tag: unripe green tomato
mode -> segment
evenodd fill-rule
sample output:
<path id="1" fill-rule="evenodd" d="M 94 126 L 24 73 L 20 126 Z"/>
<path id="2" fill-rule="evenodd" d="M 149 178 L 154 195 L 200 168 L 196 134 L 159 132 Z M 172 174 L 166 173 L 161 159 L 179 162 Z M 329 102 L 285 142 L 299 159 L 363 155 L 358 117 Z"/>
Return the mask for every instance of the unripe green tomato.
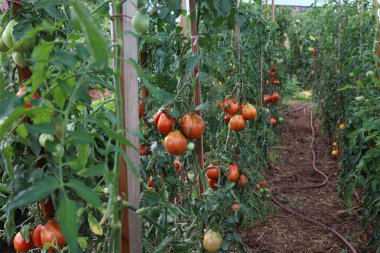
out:
<path id="1" fill-rule="evenodd" d="M 187 145 L 187 150 L 190 151 L 194 150 L 195 146 L 195 144 L 191 142 L 190 141 Z"/>
<path id="2" fill-rule="evenodd" d="M 367 71 L 366 73 L 366 77 L 370 77 L 374 76 L 375 73 L 372 71 Z"/>
<path id="3" fill-rule="evenodd" d="M 52 155 L 58 158 L 62 158 L 64 155 L 64 149 L 62 145 L 61 144 L 57 144 L 55 147 L 55 151 L 51 153 L 53 154 Z"/>
<path id="4" fill-rule="evenodd" d="M 194 180 L 194 175 L 195 177 L 194 173 L 190 172 L 189 172 L 187 176 L 188 176 L 188 178 L 192 183 Z"/>
<path id="5" fill-rule="evenodd" d="M 144 34 L 146 34 L 149 28 L 149 24 L 150 20 L 149 16 L 138 11 L 137 11 L 135 15 L 132 20 L 132 23 L 133 27 L 137 33 Z"/>
<path id="6" fill-rule="evenodd" d="M 363 96 L 358 96 L 354 99 L 359 102 L 363 102 L 367 99 Z"/>
<path id="7" fill-rule="evenodd" d="M 54 142 L 54 136 L 50 134 L 49 134 L 44 133 L 40 135 L 39 138 L 39 142 L 42 147 L 46 147 L 46 143 L 47 141 Z"/>
<path id="8" fill-rule="evenodd" d="M 349 75 L 349 77 L 352 77 L 350 78 L 354 77 L 354 73 L 352 72 L 350 72 Z"/>
<path id="9" fill-rule="evenodd" d="M 17 24 L 17 21 L 13 19 L 8 23 L 2 35 L 2 38 L 6 46 L 10 49 L 12 49 L 15 45 L 19 43 L 19 41 L 13 36 L 13 32 L 14 26 L 18 25 Z M 22 52 L 27 52 L 31 50 L 34 46 L 36 44 L 37 40 L 36 36 L 34 35 L 33 37 L 25 39 L 23 41 L 16 49 L 15 47 L 15 51 Z"/>
<path id="10" fill-rule="evenodd" d="M 29 65 L 27 61 L 27 59 L 25 53 L 19 52 L 13 52 L 12 55 L 12 59 L 15 64 L 21 67 L 25 67 Z"/>
<path id="11" fill-rule="evenodd" d="M 263 110 L 265 113 L 269 113 L 270 112 L 268 108 L 263 108 Z"/>
<path id="12" fill-rule="evenodd" d="M 260 193 L 264 193 L 264 188 L 262 188 L 258 191 L 260 191 Z"/>
<path id="13" fill-rule="evenodd" d="M 281 122 L 283 122 L 285 120 L 281 117 L 279 117 L 278 121 Z"/>

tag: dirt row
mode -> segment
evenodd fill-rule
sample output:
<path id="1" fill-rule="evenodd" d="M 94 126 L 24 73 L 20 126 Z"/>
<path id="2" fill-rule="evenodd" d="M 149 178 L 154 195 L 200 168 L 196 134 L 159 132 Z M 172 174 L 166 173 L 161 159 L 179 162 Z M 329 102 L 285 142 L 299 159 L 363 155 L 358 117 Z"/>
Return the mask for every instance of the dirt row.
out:
<path id="1" fill-rule="evenodd" d="M 366 235 L 360 231 L 359 218 L 354 212 L 348 212 L 338 196 L 337 179 L 339 172 L 339 161 L 330 156 L 331 148 L 331 142 L 321 132 L 319 122 L 315 118 L 314 123 L 316 131 L 314 149 L 316 153 L 316 166 L 329 176 L 329 182 L 325 187 L 317 189 L 299 190 L 286 190 L 276 196 L 283 203 L 294 209 L 335 229 L 349 240 L 359 252 L 371 252 L 364 248 L 367 240 Z M 330 252 L 335 253 L 348 252 L 345 245 L 330 232 L 302 220 L 275 207 L 274 211 L 266 221 L 259 221 L 243 231 L 243 240 L 249 252 L 264 253 L 268 252 L 279 253 L 321 252 L 325 253 Z M 281 139 L 278 145 L 271 149 L 272 157 L 279 157 L 269 166 L 265 176 L 271 186 L 297 185 L 321 182 L 323 178 L 312 169 L 312 154 L 309 148 L 311 141 L 310 111 L 301 110 L 289 114 L 284 125 Z M 289 108 L 289 112 L 300 106 Z"/>

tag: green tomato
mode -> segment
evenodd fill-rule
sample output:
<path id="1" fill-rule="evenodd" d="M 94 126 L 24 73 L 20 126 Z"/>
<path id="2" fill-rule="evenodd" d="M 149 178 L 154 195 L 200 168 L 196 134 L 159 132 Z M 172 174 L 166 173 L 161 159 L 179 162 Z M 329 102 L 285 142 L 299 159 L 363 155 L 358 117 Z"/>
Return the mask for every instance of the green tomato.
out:
<path id="1" fill-rule="evenodd" d="M 355 76 L 353 72 L 350 72 L 349 75 L 350 79 L 351 78 Z"/>
<path id="2" fill-rule="evenodd" d="M 8 48 L 11 49 L 17 44 L 20 42 L 13 36 L 13 32 L 14 26 L 18 25 L 16 20 L 12 19 L 8 24 L 5 29 L 2 35 L 2 37 L 3 41 Z M 15 51 L 22 52 L 27 52 L 31 50 L 34 46 L 36 44 L 37 40 L 36 36 L 34 35 L 33 37 L 25 39 L 23 39 L 23 41 L 20 45 L 15 48 Z"/>
<path id="3" fill-rule="evenodd" d="M 187 150 L 190 151 L 194 150 L 195 146 L 195 144 L 191 142 L 190 141 L 187 145 Z"/>
<path id="4" fill-rule="evenodd" d="M 39 142 L 42 147 L 46 147 L 46 143 L 47 141 L 54 142 L 54 136 L 50 134 L 49 134 L 44 133 L 40 135 L 39 138 Z"/>
<path id="5" fill-rule="evenodd" d="M 64 149 L 62 145 L 61 144 L 57 144 L 55 147 L 55 151 L 53 152 L 52 153 L 53 156 L 58 158 L 62 158 L 64 155 Z"/>
<path id="6" fill-rule="evenodd" d="M 371 77 L 375 75 L 376 74 L 372 71 L 367 71 L 366 73 L 366 77 Z"/>
<path id="7" fill-rule="evenodd" d="M 19 52 L 13 52 L 12 55 L 12 59 L 15 64 L 21 67 L 25 67 L 29 65 L 27 61 L 27 58 L 25 53 Z"/>
<path id="8" fill-rule="evenodd" d="M 363 96 L 358 96 L 354 99 L 359 102 L 363 102 L 367 99 Z"/>
<path id="9" fill-rule="evenodd" d="M 285 120 L 281 117 L 279 117 L 278 121 L 281 122 L 283 122 Z"/>
<path id="10" fill-rule="evenodd" d="M 270 112 L 268 108 L 263 108 L 263 110 L 265 113 L 269 113 Z"/>
<path id="11" fill-rule="evenodd" d="M 149 28 L 149 23 L 150 21 L 149 16 L 138 11 L 137 11 L 135 15 L 132 20 L 132 23 L 133 27 L 137 33 L 144 34 L 146 34 Z"/>
<path id="12" fill-rule="evenodd" d="M 188 179 L 192 182 L 194 181 L 194 177 L 195 177 L 194 173 L 190 172 L 187 174 Z"/>

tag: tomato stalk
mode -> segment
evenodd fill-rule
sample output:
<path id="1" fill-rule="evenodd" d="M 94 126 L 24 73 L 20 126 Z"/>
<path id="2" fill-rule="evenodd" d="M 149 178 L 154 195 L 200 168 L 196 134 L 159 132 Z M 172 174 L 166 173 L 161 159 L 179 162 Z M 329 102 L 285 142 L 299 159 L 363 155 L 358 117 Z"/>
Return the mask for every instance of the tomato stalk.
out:
<path id="1" fill-rule="evenodd" d="M 204 190 L 207 189 L 206 179 L 205 175 L 202 171 L 202 169 L 199 165 L 198 160 L 197 149 L 195 149 L 192 151 L 193 161 L 194 165 L 197 172 L 200 178 L 202 186 Z"/>

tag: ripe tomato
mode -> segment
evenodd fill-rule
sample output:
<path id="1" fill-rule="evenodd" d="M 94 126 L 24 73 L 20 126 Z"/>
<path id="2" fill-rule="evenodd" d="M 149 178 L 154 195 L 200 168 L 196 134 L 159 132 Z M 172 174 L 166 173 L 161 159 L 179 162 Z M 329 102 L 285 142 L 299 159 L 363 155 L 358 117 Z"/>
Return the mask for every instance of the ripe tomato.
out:
<path id="1" fill-rule="evenodd" d="M 133 27 L 137 33 L 144 34 L 145 34 L 148 32 L 150 20 L 149 16 L 140 12 L 138 10 L 132 19 L 132 23 Z"/>
<path id="2" fill-rule="evenodd" d="M 257 111 L 255 107 L 249 103 L 245 104 L 244 104 L 240 107 L 243 109 L 241 109 L 243 117 L 246 120 L 251 120 L 256 118 L 257 116 Z"/>
<path id="3" fill-rule="evenodd" d="M 344 129 L 345 125 L 346 124 L 342 123 L 339 125 L 339 129 L 342 129 L 340 130 Z"/>
<path id="4" fill-rule="evenodd" d="M 231 164 L 229 166 L 228 174 L 229 172 L 228 178 L 230 182 L 235 182 L 239 179 L 240 175 L 240 173 L 238 165 L 235 163 Z"/>
<path id="5" fill-rule="evenodd" d="M 169 115 L 164 113 L 164 114 L 161 115 L 158 121 L 158 125 L 157 126 L 158 130 L 161 134 L 165 134 L 166 135 L 170 133 L 172 129 L 173 124 L 175 124 L 175 119 L 173 118 Z"/>
<path id="6" fill-rule="evenodd" d="M 218 180 L 219 178 L 219 168 L 215 168 L 215 167 L 219 167 L 221 165 L 218 163 L 211 163 L 208 167 L 207 171 L 206 172 L 206 176 L 210 179 L 214 180 Z"/>
<path id="7" fill-rule="evenodd" d="M 180 168 L 180 162 L 177 160 L 175 160 L 174 163 L 174 168 L 177 170 L 181 169 Z"/>
<path id="8" fill-rule="evenodd" d="M 270 124 L 273 126 L 277 125 L 277 120 L 273 117 L 271 117 L 270 120 Z"/>
<path id="9" fill-rule="evenodd" d="M 29 87 L 26 86 L 24 86 L 20 88 L 16 95 L 19 96 L 23 96 L 25 94 L 25 90 Z M 31 108 L 32 106 L 32 105 L 29 100 L 25 100 L 24 105 L 27 108 Z M 32 96 L 32 98 L 36 100 L 40 99 L 40 96 L 38 92 L 35 92 Z"/>
<path id="10" fill-rule="evenodd" d="M 278 85 L 279 83 L 280 82 L 276 79 L 275 78 L 272 82 L 273 85 Z"/>
<path id="11" fill-rule="evenodd" d="M 235 115 L 238 111 L 239 110 L 239 106 L 237 101 L 232 99 L 228 99 L 224 100 L 221 106 L 224 112 L 231 115 L 231 116 Z"/>
<path id="12" fill-rule="evenodd" d="M 239 186 L 242 188 L 244 188 L 245 184 L 248 182 L 248 178 L 244 175 L 241 175 L 238 181 Z"/>
<path id="13" fill-rule="evenodd" d="M 218 188 L 218 186 L 216 186 L 217 181 L 215 181 L 209 178 L 208 181 L 209 186 L 213 189 L 214 189 L 214 190 Z"/>
<path id="14" fill-rule="evenodd" d="M 231 119 L 231 115 L 227 114 L 226 114 L 224 118 L 225 123 L 226 122 L 229 122 Z"/>
<path id="15" fill-rule="evenodd" d="M 231 211 L 238 212 L 240 211 L 240 207 L 239 204 L 235 203 L 233 204 L 231 209 L 233 210 Z"/>
<path id="16" fill-rule="evenodd" d="M 203 243 L 203 245 L 206 250 L 211 253 L 215 253 L 216 252 L 221 248 L 223 240 L 219 232 L 217 232 L 211 229 L 209 229 L 204 236 Z"/>
<path id="17" fill-rule="evenodd" d="M 153 179 L 153 176 L 150 176 L 149 179 L 148 185 L 150 189 L 154 189 L 155 187 Z"/>
<path id="18" fill-rule="evenodd" d="M 271 96 L 271 102 L 272 104 L 276 103 L 276 102 L 279 98 L 279 94 L 276 92 L 272 94 L 274 95 Z"/>
<path id="19" fill-rule="evenodd" d="M 270 71 L 270 75 L 273 77 L 274 77 L 276 72 L 276 68 L 275 67 L 271 67 Z"/>
<path id="20" fill-rule="evenodd" d="M 19 252 L 26 252 L 30 250 L 33 246 L 33 242 L 31 239 L 28 243 L 26 240 L 21 234 L 19 231 L 14 238 L 13 243 L 14 249 Z"/>
<path id="21" fill-rule="evenodd" d="M 40 232 L 41 242 L 43 245 L 48 243 L 60 248 L 64 247 L 66 245 L 66 241 L 57 222 L 53 220 L 49 220 L 45 225 L 41 227 Z M 50 247 L 49 250 L 54 250 L 54 247 Z"/>
<path id="22" fill-rule="evenodd" d="M 43 243 L 42 245 L 40 233 L 42 226 L 40 223 L 34 230 L 33 232 L 32 241 L 35 247 L 40 248 L 40 249 L 43 248 Z"/>
<path id="23" fill-rule="evenodd" d="M 160 118 L 164 113 L 160 110 L 161 111 L 158 111 L 154 118 L 154 123 L 157 127 Z"/>
<path id="24" fill-rule="evenodd" d="M 240 131 L 244 129 L 245 125 L 244 117 L 241 115 L 236 115 L 232 117 L 229 123 L 230 128 L 234 131 Z"/>
<path id="25" fill-rule="evenodd" d="M 175 155 L 179 155 L 187 150 L 187 141 L 180 131 L 176 130 L 171 132 L 165 137 L 164 142 L 165 143 L 163 143 L 166 150 L 171 154 Z"/>
<path id="26" fill-rule="evenodd" d="M 267 188 L 265 187 L 269 187 L 268 186 L 267 180 L 266 182 L 265 180 L 261 182 L 262 187 Z"/>
<path id="27" fill-rule="evenodd" d="M 151 151 L 149 146 L 147 145 L 140 145 L 139 150 L 139 155 L 142 156 L 146 156 L 151 155 Z"/>
<path id="28" fill-rule="evenodd" d="M 139 118 L 140 118 L 144 117 L 145 111 L 145 106 L 144 102 L 140 102 L 142 103 L 139 103 Z"/>
<path id="29" fill-rule="evenodd" d="M 195 114 L 194 115 L 186 114 L 183 118 L 182 116 L 181 122 L 182 130 L 187 137 L 191 139 L 196 139 L 200 138 L 203 134 L 205 130 L 205 124 L 203 120 L 199 115 Z"/>
<path id="30" fill-rule="evenodd" d="M 338 157 L 339 153 L 337 150 L 333 150 L 332 153 L 332 155 L 334 158 Z"/>
<path id="31" fill-rule="evenodd" d="M 261 190 L 262 188 L 261 184 L 260 183 L 256 185 L 257 190 Z"/>
<path id="32" fill-rule="evenodd" d="M 264 98 L 264 102 L 267 104 L 271 103 L 272 100 L 270 95 L 265 95 Z"/>

